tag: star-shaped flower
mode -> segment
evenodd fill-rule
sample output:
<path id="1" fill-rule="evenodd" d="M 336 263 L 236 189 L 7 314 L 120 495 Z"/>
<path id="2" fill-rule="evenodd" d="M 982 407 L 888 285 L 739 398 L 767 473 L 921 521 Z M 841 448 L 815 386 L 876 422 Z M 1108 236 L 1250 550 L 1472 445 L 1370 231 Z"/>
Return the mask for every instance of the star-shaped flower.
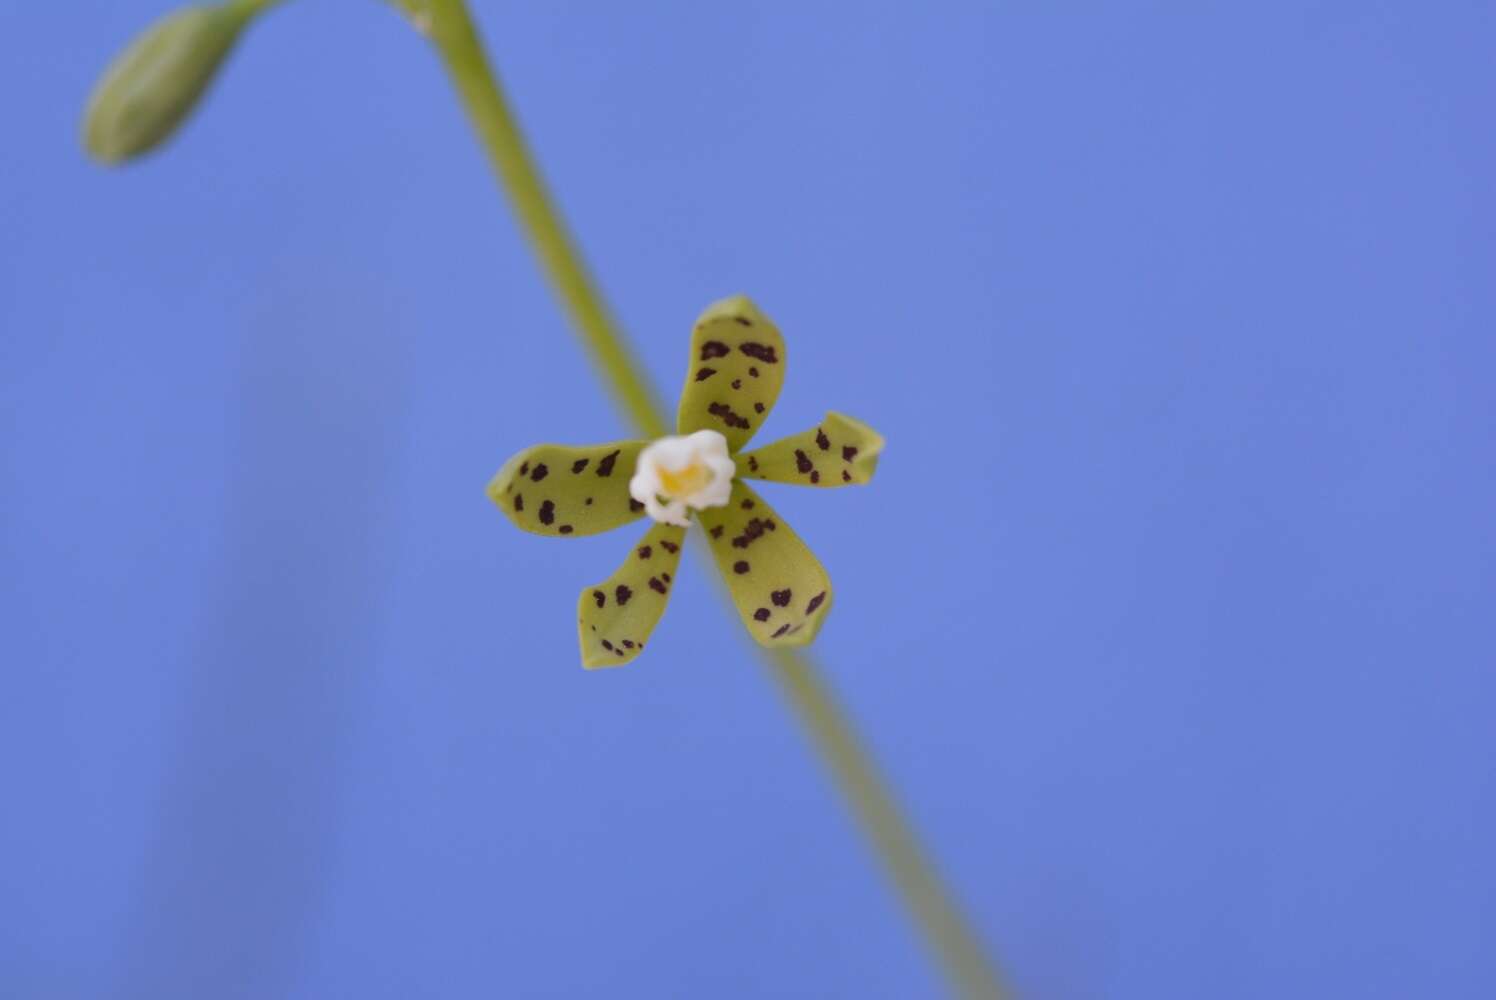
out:
<path id="1" fill-rule="evenodd" d="M 488 496 L 522 529 L 539 534 L 575 537 L 603 532 L 647 515 L 655 521 L 611 578 L 582 590 L 577 611 L 583 666 L 592 668 L 625 664 L 638 656 L 664 611 L 687 528 L 694 516 L 708 533 L 711 549 L 746 628 L 764 646 L 798 646 L 812 641 L 832 603 L 829 575 L 807 546 L 744 480 L 755 479 L 824 487 L 866 483 L 873 474 L 884 440 L 864 424 L 833 411 L 815 428 L 746 453 L 741 451 L 776 401 L 785 373 L 785 347 L 778 329 L 746 297 L 736 296 L 710 305 L 697 320 L 692 335 L 690 362 L 676 420 L 679 436 L 578 447 L 541 444 L 514 455 L 488 484 Z"/>

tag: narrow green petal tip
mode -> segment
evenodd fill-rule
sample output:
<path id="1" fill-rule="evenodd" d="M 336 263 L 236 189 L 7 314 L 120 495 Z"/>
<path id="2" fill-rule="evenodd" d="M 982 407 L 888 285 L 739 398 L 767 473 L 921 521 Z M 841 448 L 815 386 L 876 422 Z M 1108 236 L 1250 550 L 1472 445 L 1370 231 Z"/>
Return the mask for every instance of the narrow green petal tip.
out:
<path id="1" fill-rule="evenodd" d="M 615 573 L 603 582 L 583 589 L 578 600 L 578 633 L 583 666 L 592 669 L 625 665 L 638 656 L 665 610 L 678 568 L 686 529 L 666 524 L 655 524 L 640 540 Z"/>
<path id="2" fill-rule="evenodd" d="M 795 485 L 830 487 L 865 484 L 871 480 L 885 443 L 882 436 L 862 422 L 840 413 L 828 412 L 824 420 L 813 429 L 780 440 L 737 457 L 738 473 L 745 478 L 760 479 Z"/>
<path id="3" fill-rule="evenodd" d="M 83 146 L 93 158 L 108 165 L 120 164 L 151 151 L 168 139 L 189 116 L 202 98 L 251 17 L 262 5 L 239 2 L 217 6 L 188 6 L 165 16 L 141 33 L 108 67 L 90 96 L 83 124 Z"/>
<path id="4" fill-rule="evenodd" d="M 729 505 L 700 511 L 699 518 L 708 535 L 712 554 L 724 578 L 745 627 L 760 645 L 771 647 L 802 646 L 814 639 L 831 607 L 833 594 L 829 576 L 816 556 L 775 511 L 742 481 L 737 481 Z"/>
<path id="5" fill-rule="evenodd" d="M 601 533 L 641 518 L 644 507 L 630 497 L 628 486 L 644 441 L 621 441 L 582 447 L 542 444 L 527 449 L 510 458 L 487 485 L 487 497 L 522 530 L 543 535 L 579 537 Z"/>
<path id="6" fill-rule="evenodd" d="M 746 297 L 740 295 L 721 300 L 704 309 L 693 328 L 687 373 L 677 415 L 677 429 L 682 435 L 709 428 L 724 434 L 732 452 L 742 448 L 772 410 L 785 376 L 785 345 L 778 328 Z"/>

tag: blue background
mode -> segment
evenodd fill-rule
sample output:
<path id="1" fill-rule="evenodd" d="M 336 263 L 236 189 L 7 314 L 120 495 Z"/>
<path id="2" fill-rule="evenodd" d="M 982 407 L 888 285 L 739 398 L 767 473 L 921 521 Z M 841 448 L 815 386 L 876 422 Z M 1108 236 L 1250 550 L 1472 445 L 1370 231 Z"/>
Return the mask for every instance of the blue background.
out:
<path id="1" fill-rule="evenodd" d="M 479 4 L 482 24 L 539 154 L 612 300 L 665 394 L 677 391 L 691 319 L 712 298 L 748 291 L 790 338 L 789 380 L 763 440 L 803 429 L 832 407 L 873 421 L 891 445 L 869 490 L 766 490 L 838 580 L 837 606 L 816 649 L 984 937 L 1026 997 L 1489 997 L 1496 993 L 1496 739 L 1496 392 L 1496 164 L 1489 3 L 1277 4 L 764 4 Z M 255 28 L 203 111 L 163 156 L 113 173 L 86 163 L 76 141 L 84 97 L 109 56 L 162 8 L 134 1 L 13 5 L 0 48 L 0 824 L 0 993 L 7 997 L 924 997 L 944 988 L 817 760 L 698 563 L 688 569 L 646 657 L 621 672 L 579 670 L 571 617 L 577 590 L 616 566 L 635 531 L 566 543 L 519 534 L 485 502 L 482 486 L 507 455 L 537 440 L 602 441 L 624 432 L 536 272 L 434 60 L 400 19 L 375 3 L 292 3 Z"/>

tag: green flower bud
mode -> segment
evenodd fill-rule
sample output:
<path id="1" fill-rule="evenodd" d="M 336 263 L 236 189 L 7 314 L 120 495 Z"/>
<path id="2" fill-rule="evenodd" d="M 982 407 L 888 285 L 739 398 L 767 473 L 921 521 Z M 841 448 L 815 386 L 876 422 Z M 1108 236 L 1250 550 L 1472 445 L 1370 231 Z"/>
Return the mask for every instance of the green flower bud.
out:
<path id="1" fill-rule="evenodd" d="M 113 61 L 96 86 L 89 100 L 83 127 L 83 142 L 88 153 L 101 162 L 114 165 L 141 155 L 161 144 L 181 125 L 204 94 L 253 13 L 262 5 L 239 1 L 220 6 L 194 6 L 182 8 L 158 20 Z"/>

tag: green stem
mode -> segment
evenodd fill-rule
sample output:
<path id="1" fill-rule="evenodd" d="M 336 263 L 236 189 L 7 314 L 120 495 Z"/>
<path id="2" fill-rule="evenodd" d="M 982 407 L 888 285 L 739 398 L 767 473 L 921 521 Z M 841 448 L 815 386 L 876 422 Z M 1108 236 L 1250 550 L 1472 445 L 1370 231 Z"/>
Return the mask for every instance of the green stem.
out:
<path id="1" fill-rule="evenodd" d="M 964 916 L 950 896 L 892 796 L 879 771 L 807 653 L 763 650 L 774 676 L 812 738 L 877 851 L 928 944 L 935 950 L 953 984 L 963 996 L 974 998 L 1001 998 L 1004 994 L 998 975 Z"/>
<path id="2" fill-rule="evenodd" d="M 659 437 L 669 433 L 659 398 L 639 373 L 641 369 L 597 291 L 577 248 L 554 209 L 511 111 L 501 95 L 486 56 L 462 0 L 429 0 L 430 34 L 493 167 L 501 181 L 522 228 L 589 353 L 606 376 L 606 384 L 629 418 L 646 437 Z"/>
<path id="3" fill-rule="evenodd" d="M 463 0 L 427 0 L 428 31 L 483 147 L 508 196 L 523 231 L 610 390 L 641 434 L 651 438 L 669 433 L 665 411 L 595 287 L 544 186 L 512 112 L 502 94 Z M 966 997 L 1002 997 L 998 978 L 976 938 L 924 854 L 872 760 L 806 654 L 764 651 L 772 672 L 854 810 L 923 934 L 936 952 L 955 987 Z"/>
<path id="4" fill-rule="evenodd" d="M 226 9 L 235 13 L 246 19 L 261 13 L 271 7 L 283 2 L 285 0 L 229 0 L 221 5 Z"/>

